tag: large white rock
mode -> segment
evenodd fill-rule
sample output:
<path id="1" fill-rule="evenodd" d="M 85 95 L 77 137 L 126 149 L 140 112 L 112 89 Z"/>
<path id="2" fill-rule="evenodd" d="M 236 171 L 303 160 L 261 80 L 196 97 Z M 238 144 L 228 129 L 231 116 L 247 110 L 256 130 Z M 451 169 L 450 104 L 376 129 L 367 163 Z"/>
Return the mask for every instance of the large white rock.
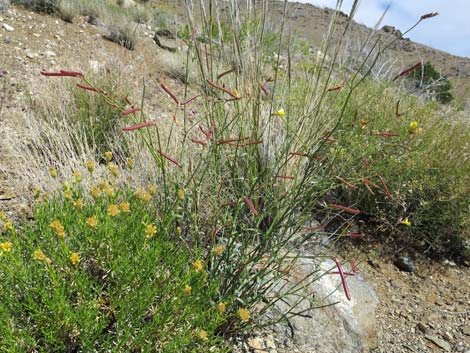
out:
<path id="1" fill-rule="evenodd" d="M 7 31 L 14 31 L 14 28 L 11 26 L 5 23 L 3 23 L 2 28 L 6 30 Z"/>

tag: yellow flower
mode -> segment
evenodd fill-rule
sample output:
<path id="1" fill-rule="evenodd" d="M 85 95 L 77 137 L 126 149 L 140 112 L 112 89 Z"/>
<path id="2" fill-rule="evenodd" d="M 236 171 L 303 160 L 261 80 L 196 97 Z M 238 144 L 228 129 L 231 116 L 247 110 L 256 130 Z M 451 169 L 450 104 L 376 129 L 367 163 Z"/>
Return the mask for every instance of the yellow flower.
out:
<path id="1" fill-rule="evenodd" d="M 204 340 L 208 340 L 208 335 L 207 331 L 203 330 L 201 330 L 201 329 L 197 331 L 197 337 L 201 340 L 206 341 Z"/>
<path id="2" fill-rule="evenodd" d="M 285 115 L 285 110 L 282 108 L 280 109 L 273 114 L 279 116 L 281 117 L 284 117 Z"/>
<path id="3" fill-rule="evenodd" d="M 412 223 L 407 216 L 404 220 L 400 220 L 400 223 L 409 227 L 413 224 Z"/>
<path id="4" fill-rule="evenodd" d="M 80 256 L 79 253 L 73 252 L 70 256 L 70 260 L 73 265 L 77 265 L 79 264 L 81 259 L 80 260 Z"/>
<path id="5" fill-rule="evenodd" d="M 114 163 L 110 162 L 108 165 L 108 169 L 113 176 L 116 177 L 118 176 L 118 172 L 119 170 L 118 166 Z"/>
<path id="6" fill-rule="evenodd" d="M 40 193 L 41 193 L 40 189 L 35 187 L 35 189 L 34 187 L 32 191 L 33 197 L 34 199 L 38 199 L 40 197 Z"/>
<path id="7" fill-rule="evenodd" d="M 7 216 L 5 212 L 4 211 L 0 211 L 0 219 L 2 222 L 6 222 L 8 217 Z"/>
<path id="8" fill-rule="evenodd" d="M 184 289 L 184 293 L 187 295 L 190 295 L 192 292 L 192 287 L 188 285 L 185 285 Z"/>
<path id="9" fill-rule="evenodd" d="M 177 190 L 177 195 L 178 199 L 183 200 L 185 197 L 185 189 L 183 188 L 181 188 Z"/>
<path id="10" fill-rule="evenodd" d="M 129 213 L 130 211 L 130 204 L 127 202 L 123 202 L 119 204 L 119 209 L 120 207 L 121 212 L 125 213 Z"/>
<path id="11" fill-rule="evenodd" d="M 361 118 L 360 123 L 363 129 L 364 128 L 365 128 L 368 123 L 368 120 L 364 119 L 362 119 Z"/>
<path id="12" fill-rule="evenodd" d="M 149 194 L 153 196 L 154 195 L 156 194 L 157 190 L 157 186 L 154 184 L 152 184 L 148 186 L 148 190 Z"/>
<path id="13" fill-rule="evenodd" d="M 73 172 L 73 176 L 74 178 L 76 183 L 80 183 L 82 180 L 82 176 L 80 172 L 79 171 L 75 171 Z"/>
<path id="14" fill-rule="evenodd" d="M 107 162 L 110 162 L 111 161 L 113 157 L 113 153 L 111 151 L 107 151 L 106 153 L 105 151 L 105 157 Z"/>
<path id="15" fill-rule="evenodd" d="M 34 259 L 39 261 L 43 261 L 47 263 L 47 264 L 51 264 L 52 263 L 51 259 L 46 256 L 43 252 L 42 250 L 38 249 L 34 251 Z"/>
<path id="16" fill-rule="evenodd" d="M 152 237 L 157 233 L 157 229 L 154 223 L 146 225 L 145 234 L 147 239 L 151 238 Z"/>
<path id="17" fill-rule="evenodd" d="M 239 93 L 237 89 L 233 89 L 231 92 L 234 96 L 238 98 L 240 97 Z"/>
<path id="18" fill-rule="evenodd" d="M 217 305 L 217 309 L 220 314 L 223 314 L 226 310 L 226 304 L 223 302 L 219 302 Z"/>
<path id="19" fill-rule="evenodd" d="M 244 308 L 240 308 L 238 311 L 238 315 L 242 321 L 247 322 L 250 320 L 250 311 L 248 309 Z"/>
<path id="20" fill-rule="evenodd" d="M 77 199 L 77 200 L 73 202 L 73 205 L 76 209 L 81 210 L 83 207 L 83 200 L 81 198 Z"/>
<path id="21" fill-rule="evenodd" d="M 52 178 L 55 178 L 53 179 L 57 178 L 57 171 L 55 167 L 53 166 L 52 165 L 49 169 L 49 172 Z"/>
<path id="22" fill-rule="evenodd" d="M 64 238 L 65 236 L 65 231 L 63 226 L 60 221 L 56 220 L 49 224 L 49 227 L 53 229 L 56 234 L 59 238 Z"/>
<path id="23" fill-rule="evenodd" d="M 92 216 L 86 219 L 86 225 L 92 229 L 96 229 L 98 224 L 98 220 L 97 220 L 96 216 Z"/>
<path id="24" fill-rule="evenodd" d="M 6 222 L 5 222 L 3 226 L 4 228 L 4 230 L 8 231 L 12 231 L 13 229 L 14 228 L 12 223 L 8 221 Z"/>
<path id="25" fill-rule="evenodd" d="M 151 200 L 152 197 L 151 194 L 142 189 L 138 189 L 135 193 L 136 197 L 141 200 L 147 203 Z"/>
<path id="26" fill-rule="evenodd" d="M 126 160 L 128 168 L 130 169 L 128 170 L 133 170 L 134 168 L 134 164 L 135 166 L 134 160 L 130 158 L 127 158 Z"/>
<path id="27" fill-rule="evenodd" d="M 203 268 L 203 264 L 201 260 L 197 260 L 195 261 L 194 261 L 192 265 L 194 270 L 197 272 L 201 271 Z"/>
<path id="28" fill-rule="evenodd" d="M 120 209 L 118 205 L 112 204 L 108 206 L 107 210 L 107 214 L 112 217 L 115 217 L 119 215 L 120 213 Z"/>
<path id="29" fill-rule="evenodd" d="M 114 192 L 114 188 L 112 186 L 108 185 L 106 186 L 101 190 L 110 198 L 111 198 L 115 196 Z"/>
<path id="30" fill-rule="evenodd" d="M 219 256 L 223 253 L 224 249 L 224 246 L 220 244 L 218 245 L 214 248 L 213 252 L 215 256 Z"/>
<path id="31" fill-rule="evenodd" d="M 93 160 L 90 160 L 86 161 L 85 165 L 90 174 L 93 173 L 95 166 L 95 164 Z"/>
<path id="32" fill-rule="evenodd" d="M 97 186 L 101 189 L 99 190 L 102 190 L 109 185 L 106 181 L 102 180 L 100 180 L 97 185 L 99 185 Z"/>
<path id="33" fill-rule="evenodd" d="M 182 228 L 179 226 L 176 227 L 176 232 L 178 236 L 182 234 Z"/>
<path id="34" fill-rule="evenodd" d="M 0 248 L 5 252 L 10 252 L 13 245 L 11 242 L 2 242 L 4 243 L 0 243 Z"/>
<path id="35" fill-rule="evenodd" d="M 93 186 L 90 191 L 92 195 L 92 196 L 95 200 L 99 198 L 101 195 L 101 191 L 99 187 L 97 186 Z"/>
<path id="36" fill-rule="evenodd" d="M 419 123 L 417 121 L 413 121 L 412 124 L 411 122 L 408 128 L 408 132 L 411 134 L 414 134 L 418 132 L 419 127 Z"/>
<path id="37" fill-rule="evenodd" d="M 63 191 L 63 195 L 64 199 L 70 200 L 72 197 L 72 191 L 69 189 L 67 189 Z"/>

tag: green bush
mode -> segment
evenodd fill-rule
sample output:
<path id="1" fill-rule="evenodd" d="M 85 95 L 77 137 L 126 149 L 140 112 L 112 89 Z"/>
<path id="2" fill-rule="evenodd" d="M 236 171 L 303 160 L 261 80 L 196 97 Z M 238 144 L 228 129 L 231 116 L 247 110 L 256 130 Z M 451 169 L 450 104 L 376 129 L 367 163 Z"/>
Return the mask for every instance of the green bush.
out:
<path id="1" fill-rule="evenodd" d="M 454 98 L 454 97 L 451 91 L 452 87 L 450 82 L 446 76 L 441 74 L 435 70 L 434 66 L 430 62 L 426 62 L 422 68 L 414 70 L 410 73 L 409 78 L 413 83 L 416 89 L 423 91 L 428 92 L 438 101 L 444 104 L 450 103 Z"/>

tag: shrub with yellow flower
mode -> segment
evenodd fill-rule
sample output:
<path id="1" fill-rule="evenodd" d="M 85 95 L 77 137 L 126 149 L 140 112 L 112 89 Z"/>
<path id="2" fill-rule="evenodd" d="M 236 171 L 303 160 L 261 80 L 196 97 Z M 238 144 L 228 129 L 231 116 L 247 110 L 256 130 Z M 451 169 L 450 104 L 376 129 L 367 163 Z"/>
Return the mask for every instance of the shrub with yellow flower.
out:
<path id="1" fill-rule="evenodd" d="M 112 217 L 115 217 L 119 215 L 120 214 L 120 210 L 119 206 L 115 204 L 112 204 L 108 206 L 107 210 L 107 214 Z"/>
<path id="2" fill-rule="evenodd" d="M 115 191 L 113 187 L 109 185 L 107 185 L 102 189 L 105 194 L 110 198 L 114 197 L 115 196 L 115 192 L 113 191 Z"/>
<path id="3" fill-rule="evenodd" d="M 199 272 L 203 269 L 203 265 L 202 261 L 198 259 L 199 260 L 194 261 L 192 265 L 192 266 L 194 270 L 194 271 Z"/>
<path id="4" fill-rule="evenodd" d="M 62 239 L 63 238 L 65 237 L 65 231 L 63 226 L 60 221 L 56 220 L 55 220 L 49 224 L 49 227 L 54 230 L 54 231 L 58 237 Z"/>
<path id="5" fill-rule="evenodd" d="M 98 224 L 98 221 L 96 216 L 92 216 L 86 219 L 86 225 L 92 229 L 96 229 Z"/>
<path id="6" fill-rule="evenodd" d="M 127 167 L 130 169 L 128 170 L 133 170 L 134 168 L 135 163 L 133 159 L 129 158 L 126 159 Z"/>
<path id="7" fill-rule="evenodd" d="M 183 290 L 186 295 L 190 295 L 192 292 L 192 287 L 188 285 L 185 285 L 184 290 Z"/>
<path id="8" fill-rule="evenodd" d="M 49 172 L 52 178 L 55 178 L 53 179 L 57 178 L 57 169 L 53 166 L 52 165 L 49 169 Z"/>
<path id="9" fill-rule="evenodd" d="M 64 199 L 69 200 L 72 198 L 72 191 L 70 189 L 67 189 L 63 190 L 62 194 L 63 192 L 63 195 Z"/>
<path id="10" fill-rule="evenodd" d="M 82 180 L 82 176 L 80 172 L 78 171 L 74 171 L 73 174 L 74 180 L 76 183 L 80 183 Z"/>
<path id="11" fill-rule="evenodd" d="M 110 151 L 106 151 L 105 154 L 105 158 L 107 162 L 110 162 L 111 161 L 113 157 L 113 153 Z"/>
<path id="12" fill-rule="evenodd" d="M 146 239 L 150 239 L 151 238 L 157 233 L 157 229 L 154 223 L 146 225 L 145 233 Z"/>
<path id="13" fill-rule="evenodd" d="M 7 231 L 12 231 L 14 228 L 12 222 L 6 221 L 3 225 L 4 230 Z"/>
<path id="14" fill-rule="evenodd" d="M 90 191 L 92 196 L 95 200 L 99 198 L 101 195 L 101 189 L 97 186 L 93 186 Z"/>
<path id="15" fill-rule="evenodd" d="M 226 304 L 223 302 L 219 302 L 217 305 L 217 309 L 220 314 L 224 314 L 226 310 Z"/>
<path id="16" fill-rule="evenodd" d="M 240 308 L 238 311 L 238 315 L 241 320 L 245 322 L 248 322 L 250 319 L 251 315 L 249 310 L 245 308 Z"/>
<path id="17" fill-rule="evenodd" d="M 130 204 L 127 202 L 121 202 L 119 205 L 120 211 L 123 213 L 129 213 L 130 211 Z"/>
<path id="18" fill-rule="evenodd" d="M 73 202 L 73 205 L 76 209 L 80 210 L 82 209 L 84 204 L 83 205 L 83 200 L 80 198 L 78 199 Z"/>
<path id="19" fill-rule="evenodd" d="M 6 242 L 0 243 L 0 249 L 4 252 L 10 252 L 13 245 L 13 243 L 8 241 Z"/>
<path id="20" fill-rule="evenodd" d="M 204 330 L 200 329 L 198 330 L 197 330 L 196 334 L 198 338 L 199 339 L 203 341 L 209 340 L 208 339 L 208 332 Z"/>
<path id="21" fill-rule="evenodd" d="M 2 222 L 6 222 L 8 218 L 5 212 L 4 211 L 0 211 L 0 219 Z"/>
<path id="22" fill-rule="evenodd" d="M 95 168 L 95 164 L 93 160 L 90 160 L 86 161 L 85 165 L 89 173 L 92 174 Z"/>
<path id="23" fill-rule="evenodd" d="M 78 265 L 80 263 L 81 259 L 79 253 L 73 252 L 70 256 L 69 258 L 72 264 L 74 265 Z"/>
<path id="24" fill-rule="evenodd" d="M 185 189 L 183 188 L 179 188 L 177 191 L 177 197 L 179 200 L 183 200 L 185 197 Z"/>
<path id="25" fill-rule="evenodd" d="M 151 194 L 147 192 L 143 189 L 138 189 L 135 193 L 135 195 L 138 199 L 147 203 L 151 200 L 152 196 Z"/>
<path id="26" fill-rule="evenodd" d="M 412 124 L 411 122 L 408 128 L 408 132 L 411 134 L 415 134 L 420 131 L 419 127 L 419 123 L 417 121 L 413 121 Z"/>
<path id="27" fill-rule="evenodd" d="M 154 184 L 150 184 L 148 187 L 148 193 L 153 196 L 154 195 L 156 194 L 157 190 L 157 186 Z"/>
<path id="28" fill-rule="evenodd" d="M 119 176 L 118 175 L 119 170 L 118 166 L 114 163 L 110 162 L 108 165 L 108 169 L 111 174 L 115 177 Z"/>
<path id="29" fill-rule="evenodd" d="M 224 249 L 224 246 L 221 244 L 217 245 L 214 249 L 213 252 L 215 256 L 219 256 L 223 253 Z"/>
<path id="30" fill-rule="evenodd" d="M 274 113 L 272 114 L 275 115 L 276 115 L 280 117 L 284 117 L 285 115 L 286 114 L 284 109 L 282 108 L 278 110 Z"/>
<path id="31" fill-rule="evenodd" d="M 32 194 L 32 195 L 34 199 L 38 199 L 40 197 L 41 191 L 39 188 L 35 187 L 34 189 L 33 187 Z"/>
<path id="32" fill-rule="evenodd" d="M 51 264 L 52 262 L 52 260 L 44 254 L 42 250 L 38 249 L 36 251 L 35 249 L 33 256 L 35 260 L 46 262 L 47 264 Z"/>

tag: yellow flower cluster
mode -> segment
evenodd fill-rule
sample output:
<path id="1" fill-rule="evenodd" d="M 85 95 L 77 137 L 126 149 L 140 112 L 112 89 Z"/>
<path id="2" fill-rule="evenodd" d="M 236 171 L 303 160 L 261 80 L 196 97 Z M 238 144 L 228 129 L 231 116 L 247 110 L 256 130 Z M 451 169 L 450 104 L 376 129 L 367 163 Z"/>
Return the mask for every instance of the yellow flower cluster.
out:
<path id="1" fill-rule="evenodd" d="M 52 178 L 55 178 L 53 179 L 57 178 L 57 169 L 53 166 L 52 165 L 49 169 L 49 172 Z"/>
<path id="2" fill-rule="evenodd" d="M 114 163 L 110 162 L 108 165 L 108 169 L 111 174 L 115 177 L 119 176 L 118 175 L 119 170 L 118 166 Z"/>
<path id="3" fill-rule="evenodd" d="M 197 260 L 195 261 L 194 261 L 192 265 L 194 270 L 194 271 L 199 272 L 203 269 L 203 264 L 201 260 Z"/>
<path id="4" fill-rule="evenodd" d="M 191 295 L 192 291 L 192 287 L 188 285 L 185 285 L 184 289 L 184 293 L 187 295 Z"/>
<path id="5" fill-rule="evenodd" d="M 70 260 L 73 265 L 78 265 L 80 263 L 81 259 L 79 254 L 75 252 L 73 252 L 70 256 Z"/>
<path id="6" fill-rule="evenodd" d="M 120 210 L 123 213 L 129 213 L 130 211 L 130 204 L 127 202 L 122 202 L 118 205 Z"/>
<path id="7" fill-rule="evenodd" d="M 62 239 L 65 237 L 65 231 L 63 226 L 60 221 L 56 220 L 49 224 L 49 227 L 53 229 L 57 236 Z"/>
<path id="8" fill-rule="evenodd" d="M 78 199 L 73 202 L 73 205 L 76 209 L 80 210 L 82 209 L 84 204 L 83 205 L 83 200 L 80 198 Z"/>
<path id="9" fill-rule="evenodd" d="M 151 238 L 157 233 L 157 229 L 155 225 L 156 224 L 152 224 L 154 223 L 146 225 L 145 233 L 146 237 L 146 239 L 150 239 Z"/>
<path id="10" fill-rule="evenodd" d="M 80 183 L 82 180 L 82 176 L 80 172 L 78 171 L 74 171 L 73 174 L 74 180 L 76 183 Z"/>
<path id="11" fill-rule="evenodd" d="M 245 308 L 240 308 L 238 311 L 238 315 L 241 320 L 245 322 L 248 322 L 250 319 L 251 315 L 249 310 Z"/>
<path id="12" fill-rule="evenodd" d="M 86 161 L 85 165 L 89 173 L 92 174 L 95 168 L 95 164 L 93 160 L 90 160 Z"/>
<path id="13" fill-rule="evenodd" d="M 98 224 L 98 221 L 96 216 L 92 216 L 86 219 L 86 225 L 92 229 L 96 229 Z"/>
<path id="14" fill-rule="evenodd" d="M 101 195 L 101 189 L 97 186 L 93 186 L 90 191 L 92 196 L 95 200 L 99 198 Z"/>
<path id="15" fill-rule="evenodd" d="M 107 210 L 107 214 L 112 217 L 115 217 L 119 215 L 121 211 L 120 210 L 119 206 L 115 204 L 112 204 L 108 206 Z"/>
<path id="16" fill-rule="evenodd" d="M 4 252 L 10 252 L 13 245 L 12 242 L 7 241 L 7 242 L 0 243 L 0 249 Z"/>
<path id="17" fill-rule="evenodd" d="M 144 190 L 145 189 L 138 189 L 135 193 L 135 195 L 138 199 L 147 203 L 152 199 L 152 195 Z"/>
<path id="18" fill-rule="evenodd" d="M 107 162 L 110 162 L 111 161 L 113 157 L 113 153 L 111 151 L 107 151 L 106 153 L 105 151 L 105 157 Z"/>
<path id="19" fill-rule="evenodd" d="M 6 221 L 3 225 L 4 230 L 7 231 L 12 231 L 14 228 L 12 222 L 8 221 Z"/>
<path id="20" fill-rule="evenodd" d="M 220 244 L 218 245 L 214 248 L 213 252 L 215 256 L 219 256 L 223 253 L 224 249 L 224 246 Z"/>
<path id="21" fill-rule="evenodd" d="M 134 168 L 134 164 L 135 166 L 134 160 L 130 158 L 127 158 L 126 160 L 127 164 L 127 168 L 128 166 L 129 170 L 133 170 Z"/>
<path id="22" fill-rule="evenodd" d="M 51 264 L 52 262 L 52 260 L 44 254 L 42 250 L 38 249 L 34 251 L 34 259 L 40 261 L 46 262 L 47 264 Z"/>
<path id="23" fill-rule="evenodd" d="M 177 190 L 177 198 L 181 200 L 183 200 L 185 197 L 185 189 L 183 188 L 181 188 Z"/>
<path id="24" fill-rule="evenodd" d="M 225 313 L 226 309 L 226 304 L 223 302 L 219 302 L 217 305 L 217 309 L 220 314 L 221 314 Z"/>

